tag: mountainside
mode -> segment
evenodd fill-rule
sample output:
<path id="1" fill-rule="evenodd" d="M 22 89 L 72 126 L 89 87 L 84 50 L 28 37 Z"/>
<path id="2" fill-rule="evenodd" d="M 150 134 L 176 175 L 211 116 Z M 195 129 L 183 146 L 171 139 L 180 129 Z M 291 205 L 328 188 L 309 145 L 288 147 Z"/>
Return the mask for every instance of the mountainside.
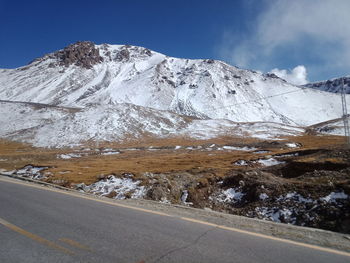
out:
<path id="1" fill-rule="evenodd" d="M 87 107 L 90 103 L 104 105 L 115 105 L 119 103 L 127 103 L 159 110 L 168 110 L 183 115 L 192 116 L 203 119 L 226 119 L 238 122 L 252 122 L 263 121 L 305 126 L 341 117 L 341 106 L 339 96 L 312 89 L 296 87 L 271 74 L 263 74 L 234 67 L 219 61 L 209 60 L 193 60 L 173 58 L 141 47 L 121 45 L 95 45 L 90 42 L 79 42 L 69 46 L 64 49 L 47 55 L 34 61 L 26 66 L 15 69 L 6 69 L 0 70 L 0 98 L 4 100 L 33 102 L 72 107 Z"/>
<path id="2" fill-rule="evenodd" d="M 19 103 L 0 101 L 0 137 L 18 141 L 27 142 L 40 147 L 74 147 L 86 142 L 102 141 L 119 142 L 144 138 L 148 136 L 159 138 L 180 137 L 182 136 L 195 139 L 208 139 L 226 135 L 242 137 L 246 136 L 264 139 L 275 139 L 279 136 L 300 135 L 305 129 L 274 123 L 237 123 L 227 120 L 203 120 L 182 116 L 169 111 L 161 111 L 123 103 L 115 105 L 90 105 L 84 108 L 76 108 L 54 107 L 42 104 L 26 103 Z"/>
<path id="3" fill-rule="evenodd" d="M 343 81 L 346 94 L 350 94 L 350 76 L 346 76 L 348 77 L 341 78 L 337 78 L 325 81 L 310 83 L 305 85 L 305 87 L 316 89 L 318 90 L 331 92 L 336 93 L 341 93 L 342 91 L 342 79 Z"/>

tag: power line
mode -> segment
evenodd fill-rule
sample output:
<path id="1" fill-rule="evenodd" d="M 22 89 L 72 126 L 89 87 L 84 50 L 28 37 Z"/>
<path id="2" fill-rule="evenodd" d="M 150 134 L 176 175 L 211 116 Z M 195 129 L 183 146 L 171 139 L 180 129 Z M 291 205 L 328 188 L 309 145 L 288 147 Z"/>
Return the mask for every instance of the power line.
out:
<path id="1" fill-rule="evenodd" d="M 239 105 L 243 105 L 252 103 L 257 102 L 264 100 L 266 100 L 270 98 L 281 96 L 288 94 L 299 92 L 305 89 L 306 88 L 299 88 L 299 89 L 286 92 L 272 95 L 264 97 L 259 98 L 259 99 L 248 101 L 237 103 L 229 105 L 224 106 L 222 107 L 212 108 L 209 110 L 213 110 L 222 109 Z"/>

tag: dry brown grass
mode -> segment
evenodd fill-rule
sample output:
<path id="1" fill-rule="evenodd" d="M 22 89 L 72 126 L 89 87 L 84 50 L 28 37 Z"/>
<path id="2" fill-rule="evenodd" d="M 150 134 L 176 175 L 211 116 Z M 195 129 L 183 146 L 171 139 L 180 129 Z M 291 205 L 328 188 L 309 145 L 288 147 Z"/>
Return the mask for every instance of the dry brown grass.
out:
<path id="1" fill-rule="evenodd" d="M 217 176 L 223 176 L 230 170 L 235 168 L 232 164 L 235 160 L 243 159 L 248 160 L 271 154 L 285 153 L 297 150 L 295 149 L 288 148 L 264 147 L 271 153 L 263 154 L 253 154 L 248 152 L 236 151 L 229 152 L 225 151 L 211 151 L 189 150 L 183 148 L 179 150 L 169 149 L 163 149 L 155 151 L 149 151 L 148 146 L 160 147 L 164 147 L 210 145 L 214 143 L 218 145 L 232 145 L 236 144 L 253 146 L 260 142 L 259 140 L 248 138 L 242 138 L 222 137 L 217 139 L 207 140 L 190 140 L 185 138 L 161 139 L 163 140 L 149 138 L 141 142 L 130 142 L 121 144 L 111 143 L 99 143 L 98 148 L 109 148 L 118 149 L 123 153 L 116 155 L 109 155 L 103 156 L 93 150 L 98 146 L 94 143 L 85 145 L 91 149 L 88 156 L 66 160 L 57 158 L 57 154 L 68 153 L 75 153 L 75 149 L 57 149 L 35 148 L 27 144 L 0 140 L 0 168 L 8 170 L 17 169 L 29 164 L 41 166 L 51 166 L 49 170 L 52 174 L 52 179 L 62 179 L 67 180 L 72 183 L 77 183 L 84 182 L 88 184 L 96 181 L 98 175 L 132 173 L 137 176 L 147 172 L 156 173 L 189 172 L 195 174 L 214 174 Z M 324 149 L 337 147 L 341 147 L 344 142 L 343 137 L 335 136 L 316 136 L 307 135 L 303 136 L 285 138 L 289 141 L 301 143 L 303 146 L 298 150 L 309 149 Z M 125 149 L 135 147 L 142 149 L 135 151 L 129 151 Z"/>

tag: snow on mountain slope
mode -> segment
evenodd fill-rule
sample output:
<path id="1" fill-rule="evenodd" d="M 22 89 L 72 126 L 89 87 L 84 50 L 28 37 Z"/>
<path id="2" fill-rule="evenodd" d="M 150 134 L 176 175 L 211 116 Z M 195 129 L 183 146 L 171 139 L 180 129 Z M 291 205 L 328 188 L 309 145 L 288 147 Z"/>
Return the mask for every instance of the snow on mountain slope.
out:
<path id="1" fill-rule="evenodd" d="M 145 137 L 168 138 L 177 136 L 198 139 L 207 139 L 219 136 L 248 136 L 265 139 L 275 139 L 279 136 L 290 135 L 298 135 L 305 131 L 301 128 L 272 123 L 236 123 L 226 120 L 200 120 L 182 116 L 168 111 L 162 111 L 129 104 L 105 105 L 89 105 L 82 109 L 75 109 L 31 104 L 0 101 L 0 137 L 29 143 L 41 147 L 73 147 L 89 141 L 110 141 L 119 142 L 131 139 L 141 139 Z"/>
<path id="2" fill-rule="evenodd" d="M 341 105 L 339 96 L 312 89 L 297 87 L 269 74 L 265 75 L 255 72 L 234 67 L 219 61 L 209 60 L 191 60 L 168 57 L 141 47 L 116 45 L 95 45 L 90 42 L 79 42 L 57 52 L 49 54 L 36 60 L 27 66 L 15 69 L 6 69 L 0 70 L 0 98 L 6 100 L 36 102 L 64 106 L 84 107 L 90 103 L 114 105 L 118 103 L 128 103 L 160 110 L 169 110 L 177 113 L 201 118 L 224 119 L 241 122 L 254 122 L 258 121 L 273 122 L 296 125 L 309 125 L 341 116 Z"/>
<path id="3" fill-rule="evenodd" d="M 25 103 L 0 102 L 0 137 L 12 139 L 31 143 L 36 146 L 58 147 L 63 146 L 73 146 L 81 142 L 90 140 L 99 141 L 118 141 L 130 138 L 136 138 L 148 135 L 161 136 L 176 132 L 176 131 L 188 123 L 188 119 L 173 113 L 143 108 L 138 106 L 129 104 L 107 105 L 90 105 L 82 109 L 77 109 L 73 110 L 64 108 L 38 107 Z"/>
<path id="4" fill-rule="evenodd" d="M 345 133 L 344 121 L 343 118 L 340 118 L 336 119 L 320 123 L 313 125 L 307 128 L 315 132 L 322 134 L 326 134 L 343 136 Z"/>
<path id="5" fill-rule="evenodd" d="M 311 88 L 319 90 L 324 91 L 335 93 L 341 93 L 342 91 L 342 79 L 344 82 L 344 86 L 346 94 L 350 94 L 350 76 L 346 76 L 348 77 L 341 78 L 337 78 L 325 81 L 310 83 L 305 85 L 305 87 Z"/>
<path id="6" fill-rule="evenodd" d="M 57 107 L 49 107 L 41 105 L 30 104 L 24 103 L 16 103 L 10 102 L 0 101 L 0 137 L 11 137 L 12 134 L 17 134 L 18 136 L 21 134 L 26 134 L 30 130 L 37 129 L 41 127 L 46 125 L 50 126 L 53 123 L 57 121 L 65 116 L 70 114 L 74 110 L 70 109 Z"/>

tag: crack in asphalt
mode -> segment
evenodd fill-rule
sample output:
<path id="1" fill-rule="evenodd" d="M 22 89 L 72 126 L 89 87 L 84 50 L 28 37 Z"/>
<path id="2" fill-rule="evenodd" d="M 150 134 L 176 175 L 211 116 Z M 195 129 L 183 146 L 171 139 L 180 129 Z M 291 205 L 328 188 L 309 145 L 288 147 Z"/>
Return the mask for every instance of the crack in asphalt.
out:
<path id="1" fill-rule="evenodd" d="M 212 231 L 219 228 L 217 227 L 213 227 L 207 230 L 196 238 L 195 240 L 187 245 L 172 249 L 163 254 L 154 261 L 154 262 L 158 262 L 164 258 L 176 252 L 181 250 L 186 249 L 197 244 L 201 238 L 202 238 L 206 235 L 211 231 Z"/>

